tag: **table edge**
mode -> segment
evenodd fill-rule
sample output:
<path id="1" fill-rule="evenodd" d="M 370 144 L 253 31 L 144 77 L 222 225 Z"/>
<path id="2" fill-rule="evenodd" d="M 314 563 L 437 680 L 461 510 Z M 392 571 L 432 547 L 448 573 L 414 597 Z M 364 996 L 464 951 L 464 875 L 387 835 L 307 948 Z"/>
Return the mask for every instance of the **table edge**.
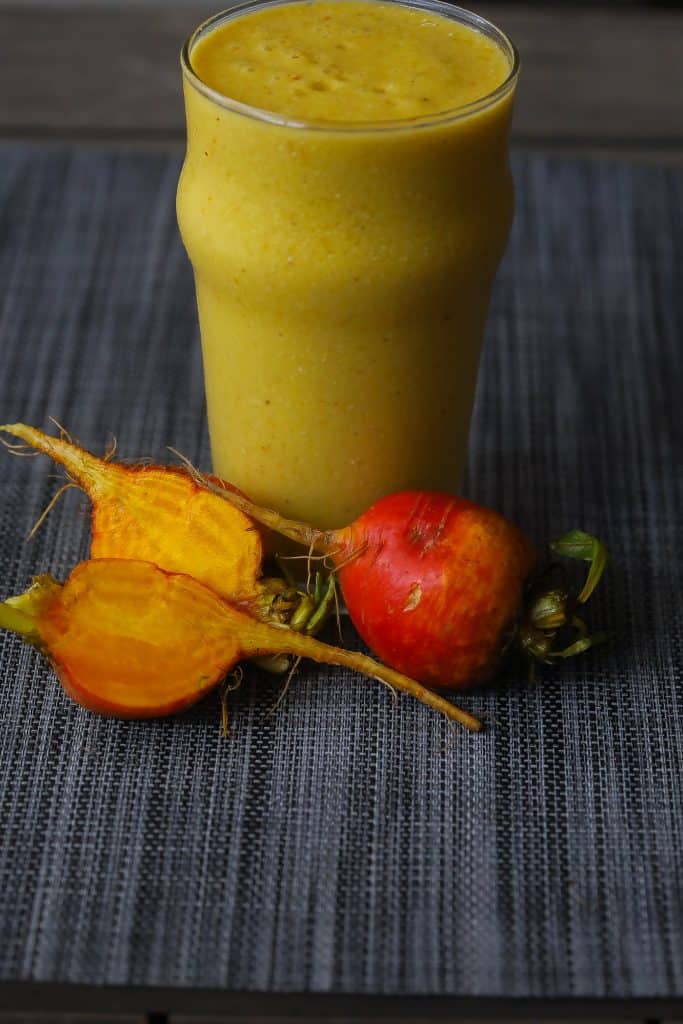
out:
<path id="1" fill-rule="evenodd" d="M 99 1011 L 111 1013 L 142 1012 L 190 1013 L 196 1015 L 221 1013 L 236 1017 L 338 1017 L 374 1020 L 381 1017 L 439 1019 L 453 1016 L 485 1019 L 531 1017 L 571 1018 L 580 1017 L 656 1020 L 683 1018 L 683 997 L 644 996 L 624 997 L 591 997 L 564 995 L 553 997 L 406 995 L 381 995 L 353 993 L 231 991 L 222 989 L 157 986 L 92 985 L 30 981 L 11 982 L 0 980 L 0 1006 L 3 1011 L 41 1012 L 45 1011 L 66 1013 Z"/>

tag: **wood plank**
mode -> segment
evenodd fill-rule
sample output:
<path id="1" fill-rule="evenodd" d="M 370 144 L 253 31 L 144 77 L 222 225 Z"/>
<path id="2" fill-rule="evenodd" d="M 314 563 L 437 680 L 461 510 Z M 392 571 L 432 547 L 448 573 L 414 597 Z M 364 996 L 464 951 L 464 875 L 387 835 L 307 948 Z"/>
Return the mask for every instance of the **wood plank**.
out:
<path id="1" fill-rule="evenodd" d="M 0 1024 L 147 1024 L 140 1016 L 132 1017 L 129 1013 L 124 1016 L 107 1014 L 6 1014 L 0 1011 Z"/>
<path id="2" fill-rule="evenodd" d="M 539 8 L 481 4 L 476 7 L 508 33 L 520 51 L 522 62 L 516 121 L 516 137 L 531 140 L 547 138 L 566 143 L 586 140 L 598 144 L 643 142 L 649 144 L 683 144 L 683 11 L 616 11 L 608 8 L 564 7 Z"/>
<path id="3" fill-rule="evenodd" d="M 139 986 L 85 985 L 70 983 L 0 981 L 0 1009 L 12 1007 L 15 1015 L 46 1013 L 80 1015 L 101 1013 L 105 1015 L 140 1013 L 144 1007 L 165 1008 L 172 1024 L 183 1014 L 249 1024 L 251 1020 L 268 1022 L 284 1017 L 307 1022 L 346 1019 L 362 1024 L 393 1019 L 401 1023 L 419 1018 L 430 1022 L 476 1021 L 492 1023 L 501 1020 L 522 1023 L 530 1020 L 554 1022 L 618 1021 L 683 1021 L 683 997 L 605 997 L 509 998 L 503 997 L 389 996 L 324 993 L 292 993 L 234 992 L 222 989 Z"/>
<path id="4" fill-rule="evenodd" d="M 180 138 L 183 132 L 183 118 L 179 54 L 182 41 L 209 10 L 190 9 L 150 10 L 68 9 L 61 10 L 22 10 L 0 11 L 0 36 L 4 42 L 4 58 L 0 66 L 0 93 L 4 99 L 0 112 L 1 134 L 58 135 L 117 137 Z"/>
<path id="5" fill-rule="evenodd" d="M 182 8 L 118 9 L 88 8 L 0 10 L 0 25 L 4 54 L 0 69 L 0 89 L 4 100 L 0 114 L 0 135 L 33 138 L 52 137 L 173 142 L 182 140 L 184 130 L 178 54 L 182 40 L 210 9 L 196 5 Z M 522 54 L 523 66 L 515 124 L 515 138 L 524 145 L 548 144 L 567 147 L 656 148 L 665 152 L 683 149 L 683 62 L 680 57 L 683 40 L 683 11 L 662 10 L 611 10 L 577 6 L 553 8 L 482 3 L 475 8 L 509 32 Z"/>
<path id="6" fill-rule="evenodd" d="M 301 1018 L 290 1016 L 255 1016 L 246 1018 L 212 1015 L 206 1016 L 196 1015 L 172 1014 L 169 1024 L 301 1024 Z M 576 1018 L 557 1018 L 551 1015 L 536 1017 L 496 1017 L 495 1024 L 576 1024 Z M 433 1018 L 424 1016 L 408 1017 L 391 1016 L 382 1018 L 382 1024 L 433 1024 Z M 324 1017 L 325 1024 L 376 1024 L 377 1018 L 361 1016 L 348 1017 Z M 604 1017 L 585 1018 L 581 1024 L 618 1024 L 619 1020 L 625 1024 L 629 1018 L 617 1018 L 616 1022 L 607 1022 Z M 452 1017 L 452 1024 L 481 1024 L 481 1019 L 476 1017 Z M 5 1023 L 0 1016 L 0 1024 Z"/>

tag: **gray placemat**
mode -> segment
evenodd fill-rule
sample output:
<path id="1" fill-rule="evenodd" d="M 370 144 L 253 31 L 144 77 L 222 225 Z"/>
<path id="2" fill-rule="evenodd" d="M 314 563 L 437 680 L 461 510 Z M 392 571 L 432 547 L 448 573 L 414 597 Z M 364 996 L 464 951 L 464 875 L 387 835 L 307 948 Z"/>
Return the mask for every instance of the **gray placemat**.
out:
<path id="1" fill-rule="evenodd" d="M 614 559 L 592 615 L 617 637 L 613 645 L 549 673 L 534 687 L 512 673 L 464 701 L 472 710 L 492 714 L 499 724 L 481 736 L 449 733 L 440 717 L 407 700 L 395 707 L 385 689 L 340 672 L 304 667 L 276 715 L 266 716 L 279 684 L 254 672 L 233 701 L 232 739 L 220 740 L 215 697 L 180 718 L 133 724 L 94 717 L 69 702 L 40 658 L 10 635 L 0 635 L 0 979 L 225 987 L 236 990 L 532 996 L 683 995 L 681 636 L 681 392 L 683 177 L 675 171 L 535 158 L 517 159 L 518 211 L 513 238 L 498 282 L 481 378 L 466 492 L 507 512 L 541 540 L 578 524 L 605 537 Z M 175 227 L 174 198 L 179 162 L 171 157 L 7 146 L 0 151 L 0 418 L 46 425 L 51 414 L 100 452 L 114 432 L 124 456 L 165 458 L 171 443 L 205 467 L 208 457 L 192 279 Z M 85 552 L 88 525 L 79 496 L 67 494 L 29 545 L 24 535 L 58 485 L 46 459 L 14 459 L 0 453 L 0 553 L 2 596 L 20 591 L 39 570 L 63 576 Z"/>

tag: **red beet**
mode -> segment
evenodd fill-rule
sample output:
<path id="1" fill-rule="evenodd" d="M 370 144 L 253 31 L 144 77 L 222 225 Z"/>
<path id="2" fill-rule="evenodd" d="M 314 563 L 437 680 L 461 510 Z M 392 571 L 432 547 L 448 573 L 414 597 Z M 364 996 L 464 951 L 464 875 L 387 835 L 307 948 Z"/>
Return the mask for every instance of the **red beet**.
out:
<path id="1" fill-rule="evenodd" d="M 566 583 L 545 575 L 532 581 L 537 559 L 534 545 L 522 531 L 499 513 L 461 498 L 437 492 L 407 491 L 381 498 L 347 528 L 323 532 L 307 524 L 291 521 L 242 497 L 216 489 L 225 498 L 265 526 L 316 551 L 326 553 L 335 567 L 350 617 L 364 641 L 385 663 L 433 688 L 456 688 L 480 683 L 491 676 L 505 653 L 516 646 L 533 662 L 549 662 L 580 653 L 605 638 L 600 634 L 589 637 L 576 608 L 589 598 L 604 568 L 606 553 L 601 543 L 588 534 L 575 530 L 552 545 L 556 553 L 592 563 L 588 579 L 579 595 L 573 597 Z"/>
<path id="2" fill-rule="evenodd" d="M 521 610 L 524 585 L 537 559 L 532 542 L 505 517 L 460 498 L 432 492 L 404 492 L 379 500 L 345 532 L 348 540 L 339 570 L 341 588 L 353 622 L 366 644 L 391 666 L 411 666 L 410 672 L 430 687 L 456 687 L 477 683 L 491 675 L 517 625 Z M 347 558 L 355 548 L 359 556 Z"/>

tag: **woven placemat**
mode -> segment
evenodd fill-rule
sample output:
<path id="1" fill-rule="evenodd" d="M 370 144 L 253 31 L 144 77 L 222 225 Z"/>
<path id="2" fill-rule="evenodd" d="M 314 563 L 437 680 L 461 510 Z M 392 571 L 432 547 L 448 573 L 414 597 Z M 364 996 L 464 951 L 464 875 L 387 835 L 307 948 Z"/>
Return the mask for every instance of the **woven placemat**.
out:
<path id="1" fill-rule="evenodd" d="M 40 658 L 10 635 L 0 635 L 0 979 L 231 988 L 237 990 L 528 996 L 683 995 L 683 828 L 681 430 L 683 177 L 675 171 L 532 157 L 516 160 L 519 214 L 496 289 L 479 389 L 466 493 L 510 515 L 540 540 L 579 525 L 604 537 L 614 558 L 591 612 L 615 642 L 529 684 L 512 673 L 462 702 L 499 723 L 481 736 L 450 732 L 439 716 L 346 673 L 305 666 L 276 714 L 267 716 L 280 684 L 253 671 L 233 701 L 231 739 L 220 739 L 216 697 L 179 718 L 139 724 L 98 718 L 72 705 Z M 169 443 L 209 467 L 192 277 L 175 226 L 174 197 L 180 162 L 172 156 L 7 146 L 0 151 L 0 418 L 46 426 L 51 414 L 99 452 L 115 433 L 123 456 L 167 459 Z M 88 521 L 81 498 L 69 492 L 30 544 L 25 534 L 58 485 L 48 461 L 1 455 L 0 550 L 2 596 L 21 591 L 37 571 L 64 576 L 87 550 Z"/>

